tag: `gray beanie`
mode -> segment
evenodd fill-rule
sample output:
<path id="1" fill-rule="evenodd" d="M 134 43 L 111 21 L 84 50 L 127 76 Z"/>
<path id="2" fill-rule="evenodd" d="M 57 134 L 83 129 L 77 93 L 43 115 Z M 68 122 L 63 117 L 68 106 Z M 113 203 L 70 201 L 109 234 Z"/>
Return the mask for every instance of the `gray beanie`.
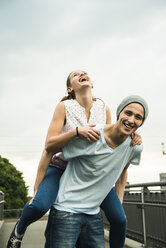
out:
<path id="1" fill-rule="evenodd" d="M 144 109 L 144 117 L 143 122 L 144 122 L 148 115 L 148 106 L 145 100 L 141 97 L 137 95 L 132 95 L 130 96 L 129 96 L 123 99 L 119 106 L 118 107 L 116 112 L 117 120 L 119 116 L 119 115 L 124 108 L 128 105 L 132 103 L 138 103 L 142 105 Z"/>

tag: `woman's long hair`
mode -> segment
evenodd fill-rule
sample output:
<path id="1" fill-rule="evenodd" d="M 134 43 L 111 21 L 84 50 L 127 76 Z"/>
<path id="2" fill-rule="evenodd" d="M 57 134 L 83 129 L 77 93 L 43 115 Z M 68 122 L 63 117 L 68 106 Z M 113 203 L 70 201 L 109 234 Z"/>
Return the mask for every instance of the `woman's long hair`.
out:
<path id="1" fill-rule="evenodd" d="M 71 92 L 68 92 L 68 95 L 63 97 L 61 100 L 62 101 L 73 99 L 75 99 L 75 93 L 73 89 Z M 70 77 L 70 76 L 72 72 L 68 75 L 66 83 L 66 87 L 69 88 L 71 86 Z"/>

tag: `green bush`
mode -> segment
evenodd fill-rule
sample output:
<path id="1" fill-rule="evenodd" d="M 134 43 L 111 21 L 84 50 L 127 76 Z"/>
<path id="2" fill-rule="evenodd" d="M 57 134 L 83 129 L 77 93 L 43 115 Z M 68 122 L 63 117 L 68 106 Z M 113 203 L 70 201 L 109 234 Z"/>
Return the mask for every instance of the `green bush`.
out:
<path id="1" fill-rule="evenodd" d="M 18 171 L 15 167 L 15 166 L 10 163 L 9 160 L 0 156 L 0 189 L 5 195 L 5 209 L 19 209 L 23 208 L 25 204 L 28 200 L 28 188 L 25 183 L 22 172 Z"/>

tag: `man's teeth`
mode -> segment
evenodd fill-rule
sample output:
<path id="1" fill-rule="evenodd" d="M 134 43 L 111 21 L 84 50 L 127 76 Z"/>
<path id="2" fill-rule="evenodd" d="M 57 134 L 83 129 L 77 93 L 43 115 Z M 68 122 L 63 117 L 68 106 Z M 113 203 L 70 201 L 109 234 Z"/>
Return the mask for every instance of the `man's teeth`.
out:
<path id="1" fill-rule="evenodd" d="M 129 125 L 125 123 L 124 124 L 127 128 L 131 129 L 133 128 Z"/>

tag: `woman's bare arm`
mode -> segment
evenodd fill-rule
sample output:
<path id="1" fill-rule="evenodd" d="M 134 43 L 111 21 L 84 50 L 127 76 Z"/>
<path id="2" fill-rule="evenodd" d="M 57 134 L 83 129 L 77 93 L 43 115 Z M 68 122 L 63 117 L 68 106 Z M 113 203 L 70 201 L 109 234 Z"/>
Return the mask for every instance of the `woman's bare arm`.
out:
<path id="1" fill-rule="evenodd" d="M 57 107 L 55 111 L 54 115 L 49 128 L 45 144 L 45 148 L 47 152 L 51 152 L 56 153 L 60 151 L 61 151 L 62 147 L 69 143 L 71 140 L 77 136 L 77 133 L 75 128 L 63 134 L 59 134 L 62 128 L 62 124 L 64 124 L 65 118 L 65 108 L 63 103 L 60 103 Z M 95 125 L 86 125 L 88 126 L 80 127 L 78 128 L 79 136 L 86 139 L 90 142 L 98 140 L 100 136 L 99 135 L 99 131 L 95 129 L 94 130 Z"/>
<path id="2" fill-rule="evenodd" d="M 60 133 L 65 122 L 66 115 L 65 114 L 65 107 L 63 103 L 64 102 L 62 102 L 57 105 L 52 120 L 49 127 L 47 135 L 45 144 L 45 148 L 43 152 L 39 163 L 35 182 L 34 187 L 34 195 L 37 191 L 39 186 L 45 175 L 49 165 L 49 163 L 53 155 L 54 154 L 60 151 L 62 147 L 69 143 L 71 140 L 77 136 L 76 129 L 69 130 L 69 131 L 63 134 L 60 134 Z M 87 139 L 90 143 L 92 140 L 96 140 L 99 139 L 99 132 L 93 128 L 96 125 L 88 125 L 83 127 L 79 127 L 79 133 L 80 137 Z"/>
<path id="3" fill-rule="evenodd" d="M 111 124 L 111 114 L 110 110 L 108 106 L 106 106 L 106 124 Z"/>

